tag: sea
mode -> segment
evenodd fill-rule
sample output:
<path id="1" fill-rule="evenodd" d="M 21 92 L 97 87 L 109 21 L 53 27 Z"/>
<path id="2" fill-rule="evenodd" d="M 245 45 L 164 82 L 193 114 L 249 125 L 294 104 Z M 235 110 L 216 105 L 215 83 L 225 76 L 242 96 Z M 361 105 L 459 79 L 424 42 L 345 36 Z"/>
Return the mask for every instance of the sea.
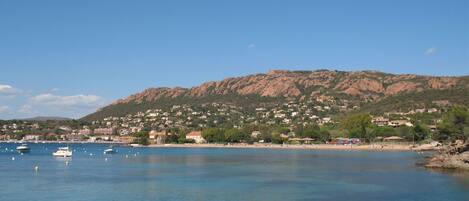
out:
<path id="1" fill-rule="evenodd" d="M 428 170 L 421 165 L 427 155 L 413 152 L 334 151 L 330 150 L 292 150 L 237 148 L 176 148 L 172 147 L 148 148 L 115 147 L 117 154 L 104 154 L 103 151 L 110 145 L 100 144 L 68 144 L 74 150 L 72 158 L 53 158 L 52 153 L 59 147 L 67 144 L 54 144 L 30 143 L 31 153 L 21 154 L 14 149 L 20 144 L 10 143 L 0 143 L 0 201 L 160 201 L 183 200 L 206 201 L 279 201 L 289 200 L 308 201 L 312 200 L 349 201 L 377 200 L 382 201 L 469 201 L 469 176 L 464 172 Z"/>

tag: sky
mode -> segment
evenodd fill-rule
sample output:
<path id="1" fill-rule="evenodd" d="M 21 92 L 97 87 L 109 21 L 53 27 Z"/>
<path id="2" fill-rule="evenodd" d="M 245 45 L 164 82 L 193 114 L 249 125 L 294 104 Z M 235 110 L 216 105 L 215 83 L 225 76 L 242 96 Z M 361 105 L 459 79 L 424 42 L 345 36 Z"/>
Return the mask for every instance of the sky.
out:
<path id="1" fill-rule="evenodd" d="M 36 116 L 59 116 L 79 118 L 115 100 L 143 90 L 149 87 L 173 86 L 192 87 L 207 81 L 220 80 L 230 77 L 266 72 L 273 69 L 302 70 L 330 69 L 351 71 L 364 70 L 375 70 L 393 73 L 411 73 L 429 75 L 469 75 L 469 1 L 465 0 L 305 0 L 242 0 L 184 1 L 178 0 L 158 1 L 82 0 L 78 1 L 60 0 L 52 1 L 0 0 L 0 119 L 26 118 Z"/>

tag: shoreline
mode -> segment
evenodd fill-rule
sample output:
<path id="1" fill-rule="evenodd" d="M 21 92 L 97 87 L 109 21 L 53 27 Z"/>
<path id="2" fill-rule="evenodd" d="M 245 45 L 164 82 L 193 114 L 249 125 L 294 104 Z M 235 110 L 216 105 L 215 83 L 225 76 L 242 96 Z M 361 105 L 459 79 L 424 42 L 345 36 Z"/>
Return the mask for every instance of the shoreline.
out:
<path id="1" fill-rule="evenodd" d="M 349 151 L 433 151 L 436 149 L 420 149 L 412 148 L 412 145 L 389 144 L 381 146 L 381 145 L 343 145 L 320 144 L 308 145 L 291 145 L 269 144 L 255 144 L 253 145 L 241 144 L 186 144 L 163 144 L 159 145 L 154 145 L 142 146 L 140 147 L 159 148 L 227 148 L 244 149 L 242 148 L 251 149 L 269 149 L 304 150 L 326 150 Z"/>
<path id="2" fill-rule="evenodd" d="M 153 144 L 145 146 L 144 145 L 134 146 L 134 148 L 215 148 L 256 149 L 274 149 L 297 150 L 326 150 L 349 151 L 415 151 L 419 152 L 426 151 L 434 151 L 439 149 L 436 147 L 431 147 L 426 144 L 415 146 L 411 144 L 378 144 L 346 145 L 324 144 L 299 145 L 281 144 L 241 144 L 236 143 L 234 144 Z M 0 141 L 0 143 L 25 143 L 48 144 L 56 143 L 59 144 L 112 144 L 127 145 L 127 143 L 119 142 L 100 142 L 78 141 Z"/>
<path id="3" fill-rule="evenodd" d="M 110 141 L 111 142 L 103 141 L 96 142 L 82 141 L 47 141 L 43 140 L 45 141 L 0 141 L 0 143 L 17 143 L 15 144 L 24 143 L 43 144 L 54 144 L 52 143 L 61 144 L 127 144 L 122 142 L 118 142 Z"/>

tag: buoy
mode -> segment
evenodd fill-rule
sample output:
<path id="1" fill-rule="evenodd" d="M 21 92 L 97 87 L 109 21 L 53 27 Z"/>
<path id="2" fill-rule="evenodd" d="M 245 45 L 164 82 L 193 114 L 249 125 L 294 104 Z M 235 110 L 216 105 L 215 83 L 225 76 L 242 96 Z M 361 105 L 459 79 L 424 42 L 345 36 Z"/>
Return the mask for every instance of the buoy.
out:
<path id="1" fill-rule="evenodd" d="M 15 159 L 15 157 L 12 157 L 11 160 L 14 161 Z"/>
<path id="2" fill-rule="evenodd" d="M 128 155 L 125 155 L 126 158 L 128 158 Z"/>
<path id="3" fill-rule="evenodd" d="M 69 165 L 69 161 L 65 161 L 65 165 L 69 166 L 67 165 Z"/>
<path id="4" fill-rule="evenodd" d="M 39 170 L 39 166 L 37 164 L 34 168 L 35 171 L 37 172 Z"/>

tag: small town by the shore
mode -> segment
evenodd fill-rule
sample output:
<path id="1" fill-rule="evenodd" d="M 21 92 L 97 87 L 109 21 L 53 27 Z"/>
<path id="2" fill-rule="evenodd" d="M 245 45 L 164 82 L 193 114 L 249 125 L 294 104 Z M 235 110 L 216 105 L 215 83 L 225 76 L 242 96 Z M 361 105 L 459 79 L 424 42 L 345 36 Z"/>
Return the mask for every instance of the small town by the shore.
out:
<path id="1" fill-rule="evenodd" d="M 469 124 L 468 111 L 463 107 L 454 107 L 443 109 L 422 109 L 399 114 L 395 113 L 389 113 L 378 116 L 363 113 L 349 115 L 333 119 L 328 117 L 316 118 L 309 118 L 311 110 L 302 111 L 303 105 L 288 103 L 285 107 L 267 111 L 262 108 L 257 109 L 258 113 L 252 117 L 241 117 L 239 121 L 227 121 L 220 117 L 228 115 L 235 115 L 236 111 L 229 110 L 222 105 L 211 105 L 211 110 L 204 108 L 197 110 L 187 106 L 172 107 L 171 111 L 151 110 L 121 117 L 108 117 L 98 121 L 89 122 L 74 120 L 54 120 L 42 121 L 22 120 L 0 121 L 0 140 L 8 142 L 19 141 L 46 141 L 137 144 L 141 146 L 182 146 L 212 146 L 273 147 L 343 149 L 348 149 L 417 150 L 437 150 L 439 145 L 457 140 L 464 140 L 468 137 L 467 129 Z"/>

